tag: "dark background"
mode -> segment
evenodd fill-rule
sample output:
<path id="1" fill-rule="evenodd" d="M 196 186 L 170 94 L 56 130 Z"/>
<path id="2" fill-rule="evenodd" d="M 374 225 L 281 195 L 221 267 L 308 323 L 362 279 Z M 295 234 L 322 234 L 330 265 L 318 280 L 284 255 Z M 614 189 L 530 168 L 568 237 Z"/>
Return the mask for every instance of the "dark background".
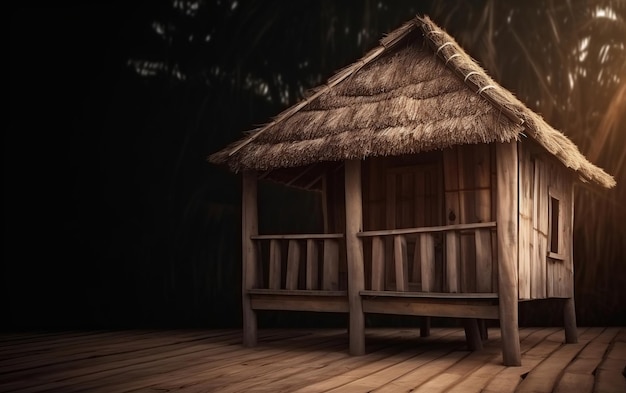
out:
<path id="1" fill-rule="evenodd" d="M 615 100 L 624 88 L 626 56 L 623 48 L 626 10 L 618 1 L 572 1 L 564 5 L 487 1 L 465 2 L 409 1 L 180 1 L 93 2 L 59 7 L 30 6 L 13 7 L 10 20 L 9 127 L 3 131 L 3 193 L 2 330 L 76 328 L 185 327 L 240 327 L 240 188 L 238 176 L 206 163 L 207 156 L 297 101 L 307 89 L 323 82 L 331 73 L 357 59 L 384 34 L 417 14 L 428 14 L 460 41 L 496 78 L 575 141 L 618 179 L 618 190 L 579 189 L 576 231 L 576 288 L 579 325 L 625 324 L 626 263 L 623 197 L 625 98 Z M 316 228 L 316 198 L 303 192 L 285 190 L 271 184 L 261 188 L 263 230 Z M 265 326 L 297 322 L 320 325 L 341 323 L 341 318 L 315 314 L 298 318 L 278 312 L 261 320 Z M 535 310 L 522 307 L 521 324 L 557 324 L 554 308 L 549 302 Z M 602 5 L 618 16 L 602 23 L 590 23 L 590 15 Z M 580 59 L 581 40 L 589 35 L 586 58 Z M 608 60 L 602 61 L 602 48 L 607 45 Z M 531 16 L 537 31 L 527 29 Z"/>

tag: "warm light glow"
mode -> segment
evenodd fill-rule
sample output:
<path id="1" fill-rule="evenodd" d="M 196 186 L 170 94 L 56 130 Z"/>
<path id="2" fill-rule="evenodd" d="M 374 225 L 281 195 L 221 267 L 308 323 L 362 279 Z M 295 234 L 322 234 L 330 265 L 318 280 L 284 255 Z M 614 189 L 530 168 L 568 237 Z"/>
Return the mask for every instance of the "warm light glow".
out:
<path id="1" fill-rule="evenodd" d="M 593 16 L 597 18 L 607 18 L 615 21 L 618 19 L 616 14 L 614 10 L 612 8 L 608 7 L 602 8 L 604 7 L 597 7 L 593 13 Z"/>

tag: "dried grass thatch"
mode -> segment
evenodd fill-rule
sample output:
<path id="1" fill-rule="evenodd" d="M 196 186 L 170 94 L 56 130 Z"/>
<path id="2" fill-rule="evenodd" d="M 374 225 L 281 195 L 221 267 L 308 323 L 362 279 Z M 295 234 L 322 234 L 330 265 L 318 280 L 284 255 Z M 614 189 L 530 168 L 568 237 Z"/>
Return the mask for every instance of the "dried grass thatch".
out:
<path id="1" fill-rule="evenodd" d="M 312 91 L 308 98 L 282 112 L 270 123 L 254 131 L 250 135 L 210 157 L 210 162 L 227 165 L 234 171 L 246 169 L 266 170 L 306 165 L 318 162 L 410 154 L 464 144 L 505 142 L 519 139 L 522 133 L 533 139 L 568 167 L 576 171 L 583 181 L 591 181 L 608 188 L 615 186 L 613 177 L 589 162 L 566 136 L 552 127 L 491 78 L 451 37 L 428 18 L 416 17 L 382 39 L 380 45 L 355 63 L 340 71 L 324 85 Z"/>

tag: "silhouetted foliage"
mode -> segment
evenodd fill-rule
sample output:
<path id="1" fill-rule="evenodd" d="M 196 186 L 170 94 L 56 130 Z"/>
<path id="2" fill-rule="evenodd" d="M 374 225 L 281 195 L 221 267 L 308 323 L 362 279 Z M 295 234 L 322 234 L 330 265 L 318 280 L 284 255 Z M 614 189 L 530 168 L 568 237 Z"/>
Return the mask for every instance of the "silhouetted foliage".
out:
<path id="1" fill-rule="evenodd" d="M 626 274 L 624 233 L 626 185 L 623 123 L 626 110 L 626 8 L 623 1 L 600 0 L 556 2 L 440 1 L 392 1 L 167 0 L 139 2 L 133 5 L 86 5 L 57 8 L 16 8 L 11 15 L 10 127 L 4 134 L 4 218 L 3 284 L 11 328 L 85 326 L 238 326 L 240 322 L 240 194 L 238 177 L 207 163 L 205 158 L 300 99 L 309 90 L 374 46 L 381 36 L 416 14 L 427 14 L 449 31 L 495 78 L 572 139 L 595 161 L 617 177 L 618 188 L 607 193 L 583 187 L 578 189 L 575 243 L 576 292 L 579 321 L 584 324 L 623 324 L 626 291 L 621 284 Z M 268 203 L 260 221 L 265 229 L 287 228 L 306 230 L 319 225 L 316 195 L 264 185 L 260 195 Z M 546 313 L 521 314 L 522 323 L 556 323 L 548 306 Z M 317 315 L 298 317 L 301 323 L 333 324 L 335 319 Z M 281 324 L 285 315 L 261 321 L 266 324 Z"/>

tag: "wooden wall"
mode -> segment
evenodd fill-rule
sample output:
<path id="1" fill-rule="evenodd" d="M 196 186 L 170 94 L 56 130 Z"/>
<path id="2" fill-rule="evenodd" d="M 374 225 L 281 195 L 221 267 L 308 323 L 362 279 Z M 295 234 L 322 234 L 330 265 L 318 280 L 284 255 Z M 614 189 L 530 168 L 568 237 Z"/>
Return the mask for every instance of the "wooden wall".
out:
<path id="1" fill-rule="evenodd" d="M 493 145 L 478 144 L 457 146 L 443 151 L 443 170 L 445 194 L 445 225 L 477 223 L 495 221 L 495 203 L 493 203 L 495 190 L 495 151 Z M 460 240 L 461 253 L 458 263 L 461 277 L 460 292 L 495 292 L 497 288 L 497 280 L 495 242 L 496 231 L 492 232 L 492 259 L 477 267 L 474 231 L 461 233 Z"/>
<path id="2" fill-rule="evenodd" d="M 375 230 L 443 225 L 442 158 L 441 152 L 431 152 L 422 154 L 393 157 L 376 157 L 365 160 L 363 167 L 363 218 L 364 230 Z M 406 237 L 407 260 L 411 261 L 408 266 L 409 285 L 416 289 L 415 284 L 421 282 L 421 270 L 416 256 L 420 255 L 420 246 L 415 237 Z M 385 270 L 384 287 L 390 291 L 396 288 L 393 258 L 393 237 L 386 237 L 385 242 Z M 365 239 L 364 249 L 366 282 L 370 282 L 371 266 L 371 239 Z M 436 272 L 438 283 L 443 273 L 439 262 Z"/>
<path id="3" fill-rule="evenodd" d="M 518 144 L 520 166 L 519 175 L 519 186 L 520 190 L 519 205 L 519 299 L 567 298 L 573 296 L 573 254 L 572 250 L 573 228 L 573 176 L 562 164 L 530 142 L 523 141 Z"/>
<path id="4" fill-rule="evenodd" d="M 495 221 L 496 193 L 495 170 L 495 151 L 493 145 L 477 145 L 459 146 L 432 153 L 401 157 L 373 158 L 363 161 L 363 218 L 364 230 L 375 230 L 442 225 L 465 224 Z M 563 165 L 543 150 L 527 141 L 518 143 L 519 169 L 519 201 L 518 297 L 522 300 L 571 297 L 573 292 L 572 230 L 573 226 L 573 176 Z M 492 259 L 489 264 L 477 266 L 474 233 L 470 231 L 460 234 L 458 268 L 460 280 L 459 292 L 496 292 L 497 288 L 496 231 L 492 232 Z M 344 219 L 341 171 L 335 177 L 329 176 L 327 183 L 329 199 L 330 231 L 342 232 Z M 385 270 L 385 287 L 392 290 L 395 285 L 394 265 L 387 262 Z M 366 279 L 369 283 L 371 268 L 371 246 L 364 245 Z M 408 261 L 414 260 L 413 255 L 419 255 L 419 244 L 407 244 Z M 410 283 L 420 282 L 420 269 L 409 266 Z M 442 282 L 443 264 L 439 260 L 436 264 L 436 283 Z M 385 261 L 393 261 L 392 244 L 385 244 Z M 446 252 L 439 249 L 438 259 Z M 558 209 L 553 207 L 558 200 Z"/>
<path id="5" fill-rule="evenodd" d="M 479 144 L 454 147 L 439 151 L 410 156 L 367 159 L 365 163 L 363 175 L 364 230 L 375 230 L 478 223 L 495 221 L 495 203 L 493 203 L 495 190 L 495 151 L 493 146 Z M 495 229 L 487 243 L 491 243 L 491 252 L 477 264 L 475 231 L 469 230 L 452 235 L 459 243 L 458 261 L 454 264 L 459 278 L 454 287 L 454 292 L 497 292 L 497 268 L 495 246 Z M 421 270 L 419 266 L 420 245 L 416 237 L 406 236 L 409 285 L 421 283 Z M 443 284 L 446 237 L 443 233 L 435 234 L 435 291 L 447 291 Z M 394 289 L 394 276 L 393 253 L 392 237 L 387 237 L 385 247 L 385 289 Z M 364 248 L 365 252 L 366 272 L 370 272 L 371 248 L 367 243 Z M 419 286 L 414 285 L 412 290 L 419 290 Z"/>

